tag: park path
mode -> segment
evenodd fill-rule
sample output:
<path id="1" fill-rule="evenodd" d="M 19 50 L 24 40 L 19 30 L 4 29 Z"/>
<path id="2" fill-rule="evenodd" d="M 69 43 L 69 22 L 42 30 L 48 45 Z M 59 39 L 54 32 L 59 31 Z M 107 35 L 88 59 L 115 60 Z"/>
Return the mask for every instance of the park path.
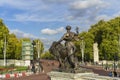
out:
<path id="1" fill-rule="evenodd" d="M 80 66 L 84 68 L 91 69 L 94 73 L 104 76 L 108 76 L 109 72 L 110 71 L 107 71 L 100 67 L 92 66 Z"/>

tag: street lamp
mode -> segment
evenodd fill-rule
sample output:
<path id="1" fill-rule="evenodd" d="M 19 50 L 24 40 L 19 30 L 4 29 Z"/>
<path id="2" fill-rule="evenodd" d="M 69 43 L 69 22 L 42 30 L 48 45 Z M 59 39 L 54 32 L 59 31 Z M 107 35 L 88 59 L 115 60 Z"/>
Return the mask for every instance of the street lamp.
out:
<path id="1" fill-rule="evenodd" d="M 40 48 L 41 48 L 41 45 L 39 41 L 37 41 L 37 43 L 34 41 L 32 42 L 32 45 L 33 45 L 33 51 L 36 51 L 34 49 L 35 46 L 37 50 L 37 58 L 40 59 Z M 34 52 L 33 53 L 34 53 Z"/>
<path id="2" fill-rule="evenodd" d="M 36 44 L 34 40 L 32 43 L 33 47 L 33 56 L 35 52 L 35 49 L 34 48 Z M 35 60 L 35 57 L 34 58 Z"/>
<path id="3" fill-rule="evenodd" d="M 40 58 L 40 46 L 41 48 L 40 43 L 38 40 L 37 46 L 38 58 L 39 60 Z"/>
<path id="4" fill-rule="evenodd" d="M 116 52 L 114 55 L 114 71 L 116 71 L 117 65 L 116 66 L 116 61 L 118 61 L 118 54 Z"/>
<path id="5" fill-rule="evenodd" d="M 4 66 L 6 66 L 6 35 L 3 37 L 5 37 L 4 44 L 4 51 L 3 49 L 4 57 Z"/>
<path id="6" fill-rule="evenodd" d="M 118 39 L 119 37 L 118 42 L 118 62 L 119 66 L 118 66 L 120 69 L 120 64 L 119 60 L 120 56 L 119 57 L 120 53 L 120 34 L 118 34 Z"/>
<path id="7" fill-rule="evenodd" d="M 116 61 L 118 61 L 118 54 L 116 52 L 114 55 L 114 77 L 117 77 L 116 67 L 117 69 Z"/>
<path id="8" fill-rule="evenodd" d="M 85 43 L 82 37 L 82 41 L 80 45 L 82 56 L 82 63 L 84 63 L 84 53 Z"/>

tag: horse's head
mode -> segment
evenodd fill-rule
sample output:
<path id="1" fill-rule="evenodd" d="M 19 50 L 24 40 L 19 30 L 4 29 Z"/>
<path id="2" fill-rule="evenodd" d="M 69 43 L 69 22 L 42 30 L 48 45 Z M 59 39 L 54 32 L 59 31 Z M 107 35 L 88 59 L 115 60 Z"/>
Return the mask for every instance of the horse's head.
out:
<path id="1" fill-rule="evenodd" d="M 62 44 L 54 41 L 49 49 L 50 53 L 57 57 L 59 57 L 64 58 L 66 55 L 67 54 L 66 49 Z"/>
<path id="2" fill-rule="evenodd" d="M 58 47 L 62 45 L 55 41 L 54 41 L 50 47 L 49 49 L 50 53 L 54 55 L 54 56 L 58 56 L 59 54 L 60 48 Z"/>

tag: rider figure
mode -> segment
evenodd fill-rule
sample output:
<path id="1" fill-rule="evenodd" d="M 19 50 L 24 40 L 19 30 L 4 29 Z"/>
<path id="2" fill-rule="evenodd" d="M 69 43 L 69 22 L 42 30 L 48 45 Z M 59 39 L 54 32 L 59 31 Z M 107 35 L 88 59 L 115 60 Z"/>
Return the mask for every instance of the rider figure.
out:
<path id="1" fill-rule="evenodd" d="M 69 63 L 71 68 L 75 68 L 74 55 L 76 48 L 73 43 L 73 41 L 74 41 L 76 36 L 78 35 L 78 30 L 77 33 L 71 32 L 70 29 L 71 31 L 71 26 L 67 25 L 69 26 L 66 26 L 66 29 L 67 31 L 63 36 L 58 42 L 59 43 L 63 41 L 64 40 L 65 41 L 65 45 L 68 56 L 67 57 L 68 63 Z"/>

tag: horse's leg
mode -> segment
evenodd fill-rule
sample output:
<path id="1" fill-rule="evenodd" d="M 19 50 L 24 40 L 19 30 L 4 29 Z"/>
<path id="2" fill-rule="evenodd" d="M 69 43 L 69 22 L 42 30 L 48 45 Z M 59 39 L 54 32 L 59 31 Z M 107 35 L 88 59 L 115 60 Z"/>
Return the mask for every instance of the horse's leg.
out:
<path id="1" fill-rule="evenodd" d="M 64 68 L 64 64 L 61 58 L 58 58 L 59 60 L 60 65 L 59 66 L 60 68 Z"/>
<path id="2" fill-rule="evenodd" d="M 69 48 L 68 53 L 68 61 L 71 68 L 75 68 L 74 55 L 74 53 L 73 46 L 69 46 L 68 50 Z"/>

